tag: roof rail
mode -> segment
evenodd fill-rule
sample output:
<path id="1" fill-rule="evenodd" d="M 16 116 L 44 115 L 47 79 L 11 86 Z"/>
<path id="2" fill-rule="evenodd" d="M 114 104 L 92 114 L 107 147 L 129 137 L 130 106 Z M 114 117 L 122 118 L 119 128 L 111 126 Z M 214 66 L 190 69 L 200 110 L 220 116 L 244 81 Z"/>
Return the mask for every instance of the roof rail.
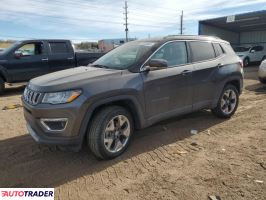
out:
<path id="1" fill-rule="evenodd" d="M 204 35 L 169 35 L 164 38 L 173 37 L 187 36 L 191 36 L 204 37 L 211 37 L 217 39 L 222 39 L 216 36 Z"/>

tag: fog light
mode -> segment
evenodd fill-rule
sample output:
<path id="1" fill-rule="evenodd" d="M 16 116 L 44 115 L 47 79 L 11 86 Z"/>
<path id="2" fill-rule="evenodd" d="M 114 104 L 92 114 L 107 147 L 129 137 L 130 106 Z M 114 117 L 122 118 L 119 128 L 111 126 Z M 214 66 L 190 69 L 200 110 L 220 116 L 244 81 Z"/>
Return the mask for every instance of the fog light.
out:
<path id="1" fill-rule="evenodd" d="M 64 131 L 66 127 L 68 120 L 67 118 L 48 118 L 50 119 L 46 118 L 48 119 L 40 119 L 40 121 L 44 128 L 48 130 L 49 131 Z"/>

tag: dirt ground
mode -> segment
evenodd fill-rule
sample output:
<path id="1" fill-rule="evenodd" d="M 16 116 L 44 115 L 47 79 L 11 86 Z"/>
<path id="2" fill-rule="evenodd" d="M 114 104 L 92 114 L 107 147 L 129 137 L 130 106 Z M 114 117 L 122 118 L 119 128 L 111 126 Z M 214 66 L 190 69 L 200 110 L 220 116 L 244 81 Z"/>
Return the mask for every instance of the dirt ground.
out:
<path id="1" fill-rule="evenodd" d="M 245 70 L 245 89 L 240 99 L 240 103 L 237 113 L 229 120 L 223 120 L 215 118 L 210 111 L 203 111 L 165 121 L 146 129 L 136 132 L 130 147 L 122 156 L 110 161 L 100 161 L 96 159 L 89 153 L 87 147 L 78 153 L 60 151 L 53 147 L 48 147 L 36 144 L 26 131 L 22 108 L 3 111 L 3 107 L 12 103 L 20 103 L 21 88 L 8 89 L 7 95 L 0 97 L 0 187 L 55 187 L 56 199 L 64 200 L 71 199 L 154 199 L 207 200 L 209 195 L 215 195 L 220 196 L 222 200 L 266 200 L 266 85 L 261 85 L 257 79 L 257 67 L 250 67 Z M 191 129 L 199 130 L 195 136 L 190 133 Z"/>

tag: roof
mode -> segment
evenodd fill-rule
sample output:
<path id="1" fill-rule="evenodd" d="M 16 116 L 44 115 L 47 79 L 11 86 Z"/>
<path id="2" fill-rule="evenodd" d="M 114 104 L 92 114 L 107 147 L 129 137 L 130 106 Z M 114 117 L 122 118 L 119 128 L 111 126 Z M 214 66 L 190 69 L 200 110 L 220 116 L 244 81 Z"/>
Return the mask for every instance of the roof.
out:
<path id="1" fill-rule="evenodd" d="M 29 39 L 27 40 L 19 40 L 22 42 L 31 42 L 42 41 L 46 41 L 61 42 L 67 42 L 71 40 L 63 39 Z"/>
<path id="2" fill-rule="evenodd" d="M 253 31 L 266 30 L 266 10 L 262 10 L 262 11 L 251 12 L 240 14 L 229 16 L 227 16 L 216 18 L 204 20 L 199 21 L 199 24 L 203 24 L 208 25 L 219 28 L 239 33 L 237 32 Z"/>

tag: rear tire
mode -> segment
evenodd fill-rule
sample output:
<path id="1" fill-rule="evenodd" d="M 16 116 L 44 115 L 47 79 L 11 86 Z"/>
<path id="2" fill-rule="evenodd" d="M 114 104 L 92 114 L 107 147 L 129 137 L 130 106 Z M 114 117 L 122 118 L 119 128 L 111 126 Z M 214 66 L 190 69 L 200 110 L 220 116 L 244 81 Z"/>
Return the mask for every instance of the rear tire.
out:
<path id="1" fill-rule="evenodd" d="M 116 157 L 122 154 L 127 148 L 130 142 L 133 131 L 133 122 L 131 114 L 127 110 L 122 107 L 118 106 L 111 106 L 102 109 L 93 117 L 92 121 L 87 133 L 87 143 L 93 153 L 97 158 L 104 159 L 111 159 Z"/>
<path id="2" fill-rule="evenodd" d="M 5 80 L 4 82 L 3 78 L 0 77 L 0 95 L 4 93 L 5 87 Z"/>
<path id="3" fill-rule="evenodd" d="M 266 84 L 266 79 L 264 78 L 259 78 L 259 79 L 262 84 Z"/>
<path id="4" fill-rule="evenodd" d="M 237 89 L 234 85 L 229 84 L 225 86 L 220 97 L 217 105 L 216 108 L 212 109 L 212 113 L 216 116 L 220 118 L 229 118 L 234 114 L 237 109 L 239 101 L 239 93 Z"/>
<path id="5" fill-rule="evenodd" d="M 243 61 L 243 63 L 244 67 L 248 67 L 250 63 L 249 58 L 245 58 Z"/>

